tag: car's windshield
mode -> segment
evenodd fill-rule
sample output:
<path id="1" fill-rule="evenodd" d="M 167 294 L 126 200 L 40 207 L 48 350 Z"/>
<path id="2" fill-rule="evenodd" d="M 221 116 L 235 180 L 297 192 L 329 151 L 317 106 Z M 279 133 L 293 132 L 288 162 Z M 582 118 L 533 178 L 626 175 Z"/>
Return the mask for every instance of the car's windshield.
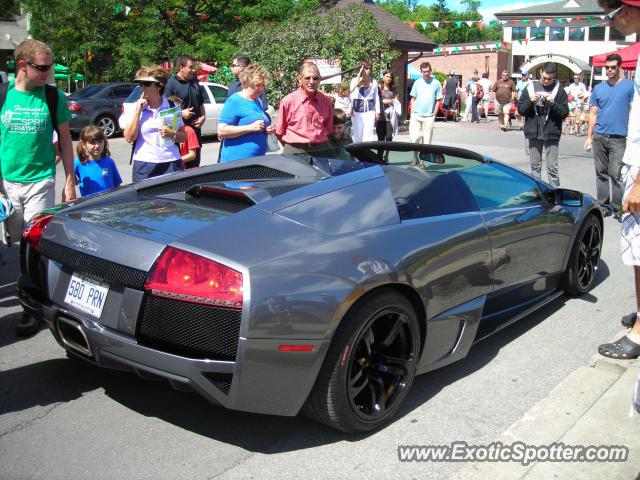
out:
<path id="1" fill-rule="evenodd" d="M 102 85 L 93 85 L 82 89 L 74 93 L 73 96 L 75 98 L 80 98 L 80 99 L 92 97 L 101 91 L 106 86 Z"/>

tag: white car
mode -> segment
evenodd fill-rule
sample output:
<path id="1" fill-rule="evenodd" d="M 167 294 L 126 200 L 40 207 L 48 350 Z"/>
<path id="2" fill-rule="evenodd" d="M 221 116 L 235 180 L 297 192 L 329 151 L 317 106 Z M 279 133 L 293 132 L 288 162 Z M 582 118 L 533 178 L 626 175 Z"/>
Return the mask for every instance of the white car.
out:
<path id="1" fill-rule="evenodd" d="M 206 118 L 201 130 L 203 136 L 208 135 L 216 135 L 217 133 L 219 117 L 224 103 L 226 99 L 228 88 L 220 84 L 209 82 L 200 82 L 200 85 L 203 89 L 204 102 Z"/>
<path id="2" fill-rule="evenodd" d="M 198 82 L 203 90 L 204 102 L 206 118 L 201 130 L 203 136 L 216 135 L 217 133 L 219 119 L 221 110 L 226 99 L 228 88 L 221 84 L 210 82 Z M 136 87 L 126 100 L 121 111 L 124 112 L 125 106 L 130 103 L 134 103 L 139 98 L 141 90 L 140 87 Z M 267 111 L 271 118 L 274 125 L 276 118 L 276 112 L 274 108 L 269 105 Z M 122 124 L 119 125 L 123 128 Z"/>

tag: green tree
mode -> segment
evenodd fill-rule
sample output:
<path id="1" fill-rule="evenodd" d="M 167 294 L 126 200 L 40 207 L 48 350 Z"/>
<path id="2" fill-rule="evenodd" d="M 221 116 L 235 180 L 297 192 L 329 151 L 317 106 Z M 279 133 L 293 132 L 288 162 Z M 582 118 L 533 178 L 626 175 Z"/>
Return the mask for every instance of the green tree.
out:
<path id="1" fill-rule="evenodd" d="M 129 2 L 121 0 L 24 0 L 24 6 L 31 14 L 31 35 L 50 44 L 57 59 L 65 61 L 74 71 L 87 72 L 90 80 L 94 80 L 102 73 L 102 78 L 111 80 L 129 79 L 141 65 L 175 59 L 179 54 L 189 54 L 204 61 L 222 60 L 226 63 L 236 48 L 231 41 L 233 32 L 245 25 L 259 19 L 279 21 L 321 5 L 323 0 L 139 0 Z M 97 60 L 101 58 L 111 58 L 111 63 L 107 71 L 99 72 Z M 84 62 L 89 51 L 94 61 Z"/>
<path id="2" fill-rule="evenodd" d="M 431 5 L 420 5 L 410 10 L 407 3 L 400 0 L 385 0 L 378 3 L 380 6 L 404 21 L 416 21 L 415 28 L 437 44 L 464 43 L 488 40 L 498 40 L 502 38 L 502 28 L 498 21 L 490 26 L 483 25 L 481 29 L 477 22 L 482 21 L 482 16 L 478 11 L 480 0 L 462 0 L 461 4 L 465 7 L 464 11 L 454 11 L 449 8 L 446 0 L 435 0 Z M 437 27 L 429 23 L 423 28 L 421 22 L 441 22 Z M 475 22 L 470 26 L 466 25 L 467 21 Z"/>
<path id="3" fill-rule="evenodd" d="M 343 71 L 356 66 L 364 59 L 370 59 L 376 72 L 389 67 L 399 52 L 390 48 L 391 37 L 380 31 L 371 13 L 358 4 L 344 9 L 332 9 L 325 14 L 319 15 L 315 12 L 304 13 L 280 23 L 263 22 L 246 25 L 236 33 L 235 38 L 241 52 L 251 52 L 252 60 L 263 65 L 272 73 L 273 77 L 268 89 L 270 103 L 275 104 L 285 95 L 297 88 L 297 76 L 300 66 L 305 59 L 313 57 L 340 59 Z"/>

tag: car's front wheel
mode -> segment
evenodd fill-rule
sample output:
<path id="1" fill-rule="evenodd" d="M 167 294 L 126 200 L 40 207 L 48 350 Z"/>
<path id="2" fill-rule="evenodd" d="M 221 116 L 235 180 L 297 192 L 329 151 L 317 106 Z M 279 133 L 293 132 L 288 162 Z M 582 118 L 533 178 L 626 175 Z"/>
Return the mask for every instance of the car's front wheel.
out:
<path id="1" fill-rule="evenodd" d="M 416 313 L 410 302 L 404 297 L 392 290 L 378 290 L 359 302 L 344 318 L 335 334 L 314 387 L 305 405 L 305 414 L 331 427 L 350 433 L 361 433 L 371 431 L 388 423 L 400 407 L 412 384 L 419 355 L 420 331 Z"/>
<path id="2" fill-rule="evenodd" d="M 117 127 L 115 119 L 108 115 L 104 115 L 97 118 L 96 123 L 97 126 L 102 129 L 106 138 L 112 138 L 117 131 Z"/>
<path id="3" fill-rule="evenodd" d="M 594 215 L 589 215 L 584 221 L 581 226 L 573 246 L 568 266 L 565 272 L 563 286 L 566 293 L 570 295 L 580 295 L 589 291 L 592 287 L 596 276 L 598 263 L 601 255 L 603 237 L 601 224 Z"/>

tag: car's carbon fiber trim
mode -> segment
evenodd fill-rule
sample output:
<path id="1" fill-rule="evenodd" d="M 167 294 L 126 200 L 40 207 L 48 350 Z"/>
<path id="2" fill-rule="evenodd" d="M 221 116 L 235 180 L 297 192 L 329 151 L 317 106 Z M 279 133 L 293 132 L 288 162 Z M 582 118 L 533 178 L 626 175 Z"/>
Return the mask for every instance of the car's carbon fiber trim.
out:
<path id="1" fill-rule="evenodd" d="M 108 283 L 114 285 L 119 285 L 140 290 L 143 289 L 147 274 L 147 272 L 129 267 L 120 264 L 96 257 L 74 249 L 60 245 L 43 238 L 40 242 L 39 246 L 41 255 L 55 261 L 60 263 L 64 266 L 71 268 L 74 272 L 85 274 L 91 277 L 103 280 Z"/>
<path id="2" fill-rule="evenodd" d="M 194 175 L 137 189 L 137 195 L 142 196 L 153 196 L 183 191 L 187 190 L 195 185 L 205 183 L 257 180 L 263 180 L 289 178 L 295 178 L 295 176 L 289 173 L 260 165 L 251 165 L 244 167 L 232 168 L 204 173 L 200 175 Z"/>
<path id="3" fill-rule="evenodd" d="M 143 310 L 139 318 L 136 336 L 139 344 L 178 355 L 194 358 L 202 358 L 216 360 L 235 360 L 238 348 L 241 314 L 240 310 L 215 307 L 161 298 L 148 295 L 143 302 Z"/>

